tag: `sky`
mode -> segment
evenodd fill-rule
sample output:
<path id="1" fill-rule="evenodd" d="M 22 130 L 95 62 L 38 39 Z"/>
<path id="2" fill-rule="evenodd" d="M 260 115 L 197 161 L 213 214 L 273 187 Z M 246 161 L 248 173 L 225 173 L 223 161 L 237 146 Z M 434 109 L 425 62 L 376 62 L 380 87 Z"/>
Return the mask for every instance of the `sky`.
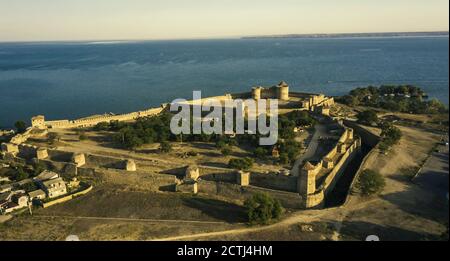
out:
<path id="1" fill-rule="evenodd" d="M 0 41 L 109 40 L 130 40 L 220 38 L 261 35 L 321 33 L 395 32 L 416 31 L 448 31 L 449 23 L 449 0 L 444 0 L 0 0 Z"/>

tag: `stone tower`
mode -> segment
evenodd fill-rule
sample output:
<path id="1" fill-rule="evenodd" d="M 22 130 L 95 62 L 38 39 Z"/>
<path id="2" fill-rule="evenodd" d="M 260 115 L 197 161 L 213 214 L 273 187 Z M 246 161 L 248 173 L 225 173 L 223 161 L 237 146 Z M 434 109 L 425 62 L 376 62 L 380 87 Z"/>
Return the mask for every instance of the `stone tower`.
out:
<path id="1" fill-rule="evenodd" d="M 38 115 L 31 118 L 31 123 L 32 127 L 38 128 L 40 129 L 44 129 L 45 127 L 45 117 L 42 115 Z"/>
<path id="2" fill-rule="evenodd" d="M 289 85 L 285 82 L 283 81 L 279 83 L 277 87 L 278 87 L 278 89 L 277 98 L 281 100 L 288 101 L 289 99 Z"/>
<path id="3" fill-rule="evenodd" d="M 318 173 L 320 170 L 320 166 L 315 166 L 310 163 L 311 162 L 306 162 L 306 163 L 300 171 L 300 175 L 298 181 L 298 191 L 300 195 L 306 198 L 308 195 L 313 194 L 316 192 L 316 177 Z"/>
<path id="4" fill-rule="evenodd" d="M 253 87 L 252 90 L 252 98 L 256 100 L 260 100 L 262 97 L 262 89 L 264 88 L 260 87 Z"/>

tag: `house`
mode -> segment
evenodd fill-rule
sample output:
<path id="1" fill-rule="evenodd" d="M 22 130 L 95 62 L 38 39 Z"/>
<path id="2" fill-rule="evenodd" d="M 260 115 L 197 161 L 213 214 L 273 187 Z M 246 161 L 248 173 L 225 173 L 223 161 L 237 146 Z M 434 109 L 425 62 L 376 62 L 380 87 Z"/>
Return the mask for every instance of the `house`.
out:
<path id="1" fill-rule="evenodd" d="M 67 194 L 67 188 L 65 183 L 62 178 L 55 178 L 57 179 L 53 179 L 45 181 L 40 183 L 42 190 L 46 193 L 49 198 L 54 198 L 63 195 Z"/>
<path id="2" fill-rule="evenodd" d="M 38 190 L 32 191 L 28 193 L 30 200 L 38 199 L 41 200 L 46 198 L 46 194 L 43 190 L 39 189 Z"/>
<path id="3" fill-rule="evenodd" d="M 35 181 L 41 182 L 54 179 L 59 178 L 59 174 L 48 170 L 44 170 L 44 171 L 39 174 L 39 175 L 34 178 Z"/>
<path id="4" fill-rule="evenodd" d="M 28 206 L 28 202 L 29 200 L 28 196 L 23 192 L 25 191 L 15 191 L 17 192 L 13 192 L 1 194 L 0 203 L 0 213 L 4 213 L 5 214 L 10 213 L 14 211 Z"/>

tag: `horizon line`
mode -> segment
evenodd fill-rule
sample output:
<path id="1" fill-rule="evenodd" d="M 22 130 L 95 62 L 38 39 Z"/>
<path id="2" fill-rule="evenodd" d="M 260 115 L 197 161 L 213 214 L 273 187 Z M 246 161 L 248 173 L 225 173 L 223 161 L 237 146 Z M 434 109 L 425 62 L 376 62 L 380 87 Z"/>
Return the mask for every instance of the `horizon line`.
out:
<path id="1" fill-rule="evenodd" d="M 219 40 L 234 39 L 257 38 L 275 38 L 280 37 L 289 38 L 289 36 L 295 37 L 296 36 L 314 36 L 312 35 L 331 36 L 335 35 L 338 36 L 342 36 L 356 34 L 421 34 L 438 33 L 449 34 L 449 29 L 445 30 L 417 31 L 385 31 L 363 32 L 349 32 L 341 33 L 337 32 L 333 33 L 295 33 L 279 34 L 257 35 L 224 36 L 208 37 L 164 38 L 159 38 L 151 39 L 153 38 L 122 39 L 118 38 L 114 39 L 92 39 L 64 40 L 60 39 L 50 40 L 5 40 L 7 41 L 0 40 L 0 43 L 62 43 L 89 42 L 101 44 L 114 43 L 139 42 L 152 41 L 172 41 L 195 40 Z"/>

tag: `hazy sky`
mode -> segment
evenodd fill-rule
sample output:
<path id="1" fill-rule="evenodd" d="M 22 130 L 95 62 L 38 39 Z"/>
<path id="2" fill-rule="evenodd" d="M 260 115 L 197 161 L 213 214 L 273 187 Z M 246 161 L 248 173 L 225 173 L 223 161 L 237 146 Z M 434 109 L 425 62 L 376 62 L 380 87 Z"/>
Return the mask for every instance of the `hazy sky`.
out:
<path id="1" fill-rule="evenodd" d="M 124 39 L 155 39 L 233 37 L 237 36 L 275 34 L 306 33 L 378 32 L 448 30 L 449 20 L 449 0 L 443 0 L 0 0 L 0 41 L 75 40 Z"/>

